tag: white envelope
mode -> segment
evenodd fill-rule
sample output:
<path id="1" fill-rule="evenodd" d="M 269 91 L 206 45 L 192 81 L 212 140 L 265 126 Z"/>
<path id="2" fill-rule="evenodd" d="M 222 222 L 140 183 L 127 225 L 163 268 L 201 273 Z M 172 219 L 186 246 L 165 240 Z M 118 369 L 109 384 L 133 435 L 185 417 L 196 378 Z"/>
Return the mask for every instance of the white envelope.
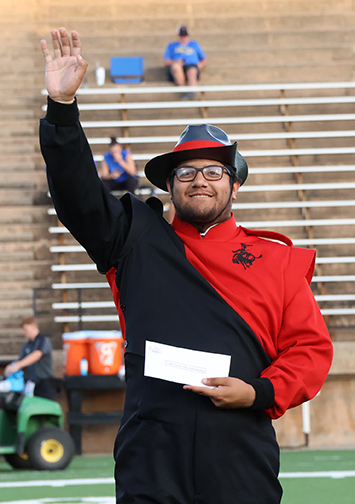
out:
<path id="1" fill-rule="evenodd" d="M 204 378 L 213 378 L 228 377 L 230 368 L 231 356 L 187 349 L 150 341 L 146 341 L 145 350 L 145 360 L 144 375 L 169 381 L 184 384 L 199 386 L 206 386 L 200 381 Z"/>

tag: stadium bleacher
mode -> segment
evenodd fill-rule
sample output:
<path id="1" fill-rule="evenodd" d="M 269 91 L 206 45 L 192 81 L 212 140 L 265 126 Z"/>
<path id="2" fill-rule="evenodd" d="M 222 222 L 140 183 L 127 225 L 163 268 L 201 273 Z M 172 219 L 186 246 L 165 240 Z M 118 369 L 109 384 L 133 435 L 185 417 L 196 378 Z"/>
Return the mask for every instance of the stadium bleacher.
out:
<path id="1" fill-rule="evenodd" d="M 38 121 L 45 105 L 43 67 L 38 41 L 54 27 L 63 25 L 80 32 L 89 69 L 78 98 L 83 123 L 98 164 L 112 135 L 132 148 L 141 175 L 146 160 L 156 154 L 170 150 L 186 123 L 212 122 L 225 129 L 249 161 L 250 177 L 233 207 L 237 222 L 275 224 L 274 229 L 291 236 L 296 246 L 317 247 L 318 259 L 313 288 L 331 330 L 336 356 L 328 386 L 311 405 L 316 442 L 328 444 L 353 442 L 349 392 L 353 388 L 354 298 L 354 208 L 354 145 L 355 99 L 354 76 L 355 10 L 352 2 L 333 0 L 325 1 L 231 0 L 197 2 L 104 0 L 98 4 L 89 0 L 73 2 L 41 0 L 41 8 L 34 2 L 3 0 L 1 21 L 2 103 L 0 114 L 2 148 L 0 194 L 0 342 L 4 354 L 15 354 L 23 343 L 18 322 L 36 309 L 44 332 L 52 333 L 55 349 L 61 349 L 61 333 L 64 329 L 89 328 L 117 328 L 117 321 L 88 321 L 82 317 L 116 317 L 109 289 L 84 251 L 66 232 L 48 232 L 58 225 L 48 197 L 43 163 L 38 146 Z M 179 93 L 186 91 L 166 84 L 161 59 L 163 49 L 180 23 L 188 24 L 208 55 L 209 65 L 204 69 L 196 102 L 181 102 Z M 111 55 L 132 56 L 144 55 L 146 82 L 128 87 L 108 82 L 96 89 L 95 70 L 98 61 L 108 69 Z M 298 444 L 299 420 L 296 412 L 290 412 L 282 422 L 278 434 L 281 444 Z M 65 284 L 105 284 L 105 288 L 64 289 Z M 75 322 L 54 322 L 55 317 L 77 317 Z M 87 437 L 85 443 L 93 450 L 102 444 Z M 139 195 L 143 200 L 151 194 L 145 186 Z M 335 401 L 338 408 L 325 409 L 324 405 Z M 167 206 L 167 197 L 156 190 Z"/>
<path id="2" fill-rule="evenodd" d="M 342 103 L 350 106 L 355 103 L 355 95 L 343 96 L 344 90 L 355 91 L 355 83 L 303 83 L 244 86 L 199 86 L 194 91 L 204 98 L 193 102 L 163 101 L 164 92 L 175 95 L 180 91 L 175 88 L 113 89 L 82 89 L 78 95 L 80 112 L 91 113 L 91 121 L 81 120 L 92 148 L 99 147 L 103 153 L 111 137 L 119 127 L 125 130 L 125 136 L 117 137 L 118 141 L 131 146 L 134 158 L 141 168 L 139 172 L 144 188 L 136 192 L 143 199 L 151 194 L 142 169 L 143 163 L 152 157 L 172 148 L 179 136 L 160 134 L 160 128 L 165 132 L 171 127 L 208 122 L 227 128 L 245 125 L 243 133 L 230 133 L 230 139 L 239 141 L 239 149 L 251 165 L 248 183 L 240 189 L 237 202 L 233 204 L 237 222 L 242 226 L 257 229 L 267 228 L 283 232 L 292 238 L 296 246 L 316 247 L 321 250 L 317 262 L 317 272 L 312 283 L 324 315 L 332 315 L 331 327 L 342 326 L 345 315 L 350 331 L 354 321 L 355 311 L 352 294 L 355 274 L 343 274 L 354 272 L 355 219 L 349 211 L 355 204 L 350 198 L 355 187 L 355 165 L 342 164 L 342 155 L 350 156 L 355 154 L 355 148 L 349 145 L 339 146 L 339 139 L 352 139 L 355 135 L 355 129 L 340 129 L 346 120 L 351 126 L 355 120 L 355 114 L 327 114 L 327 107 Z M 88 323 L 117 323 L 118 319 L 112 301 L 101 301 L 102 289 L 109 286 L 104 281 L 82 281 L 95 266 L 89 263 L 78 263 L 78 258 L 72 253 L 84 251 L 80 246 L 72 245 L 66 229 L 61 226 L 49 226 L 49 233 L 61 236 L 61 246 L 51 246 L 52 253 L 61 253 L 61 264 L 53 264 L 51 270 L 62 273 L 62 283 L 54 282 L 52 288 L 65 292 L 65 301 L 52 303 L 53 310 L 62 312 L 54 318 L 59 323 L 78 323 L 80 327 Z M 311 91 L 316 96 L 249 99 L 241 96 L 251 88 L 260 92 L 276 91 L 281 95 L 287 91 L 296 95 L 304 90 Z M 130 111 L 152 111 L 152 113 L 169 109 L 169 119 L 129 119 Z M 95 116 L 107 110 L 125 112 L 125 120 L 98 121 Z M 221 95 L 225 92 L 238 94 L 238 98 L 223 100 L 206 100 L 208 91 Z M 189 109 L 198 117 L 174 118 L 174 110 Z M 282 142 L 287 147 L 258 150 L 261 141 L 276 142 L 276 148 Z M 90 296 L 90 301 L 67 301 L 70 290 L 83 297 Z M 107 96 L 118 96 L 120 103 L 106 103 L 99 100 Z M 271 132 L 262 129 L 271 123 L 276 124 L 280 130 Z M 334 96 L 318 97 L 321 90 L 333 90 Z M 337 164 L 321 164 L 318 160 L 337 158 Z M 287 115 L 285 107 L 299 107 L 295 115 Z M 156 188 L 153 193 L 166 201 L 166 193 Z M 287 126 L 298 122 L 299 131 L 287 131 Z M 289 162 L 289 166 L 277 166 L 279 157 Z M 95 97 L 95 103 L 84 103 L 87 96 Z M 145 135 L 136 136 L 136 128 L 143 128 Z M 218 117 L 208 117 L 212 109 L 217 109 Z M 307 110 L 319 107 L 318 114 L 309 114 Z M 74 263 L 65 259 L 67 253 L 71 253 Z M 100 162 L 103 154 L 95 154 L 95 161 Z M 312 164 L 303 165 L 303 159 L 312 159 Z M 101 137 L 101 130 L 109 131 L 108 137 Z M 325 141 L 328 145 L 319 147 L 316 141 Z M 149 101 L 142 101 L 145 96 L 150 96 Z M 256 123 L 262 131 L 255 131 Z M 254 160 L 258 160 L 258 167 L 254 167 Z M 133 96 L 137 101 L 126 101 Z M 275 104 L 278 108 L 278 115 L 275 114 Z M 329 128 L 323 130 L 325 121 Z M 99 288 L 101 293 L 92 294 Z M 254 115 L 249 115 L 252 106 Z M 334 226 L 337 234 L 331 231 Z"/>

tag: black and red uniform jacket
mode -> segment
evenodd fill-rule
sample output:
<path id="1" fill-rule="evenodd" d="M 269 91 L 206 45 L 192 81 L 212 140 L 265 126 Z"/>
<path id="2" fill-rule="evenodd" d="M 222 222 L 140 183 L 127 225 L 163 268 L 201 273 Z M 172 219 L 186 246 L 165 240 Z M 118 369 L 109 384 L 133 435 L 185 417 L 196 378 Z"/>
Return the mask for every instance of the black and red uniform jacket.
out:
<path id="1" fill-rule="evenodd" d="M 202 237 L 192 225 L 175 218 L 171 227 L 163 218 L 155 201 L 142 202 L 129 194 L 118 200 L 107 192 L 99 180 L 87 141 L 78 121 L 77 107 L 58 104 L 50 100 L 47 115 L 41 122 L 41 147 L 47 166 L 50 191 L 60 220 L 86 249 L 100 271 L 107 276 L 120 317 L 121 327 L 126 337 L 126 401 L 124 414 L 116 445 L 118 495 L 122 495 L 122 504 L 132 490 L 133 481 L 141 494 L 154 495 L 155 490 L 147 491 L 148 472 L 137 481 L 131 478 L 135 462 L 148 453 L 142 447 L 152 435 L 156 442 L 163 431 L 156 432 L 156 422 L 180 428 L 165 444 L 170 445 L 176 437 L 180 448 L 186 436 L 198 436 L 202 431 L 210 443 L 209 456 L 201 445 L 194 445 L 182 465 L 169 472 L 170 490 L 172 474 L 179 474 L 179 490 L 207 496 L 203 502 L 277 503 L 281 495 L 278 480 L 278 450 L 269 418 L 279 418 L 286 410 L 311 398 L 319 391 L 328 373 L 332 357 L 332 345 L 323 319 L 309 286 L 314 266 L 315 251 L 294 248 L 290 240 L 277 233 L 257 232 L 235 226 L 234 218 L 213 227 Z M 143 377 L 144 349 L 146 340 L 197 350 L 228 354 L 232 356 L 230 374 L 252 384 L 257 392 L 255 405 L 250 409 L 223 410 L 214 406 L 209 399 L 182 390 L 181 385 Z M 239 502 L 214 496 L 213 483 L 216 466 L 205 467 L 212 454 L 224 468 L 233 468 L 236 483 L 252 478 L 250 485 L 232 484 L 227 492 L 246 494 Z M 168 467 L 166 458 L 159 459 L 153 447 L 148 456 L 157 458 L 156 467 Z M 159 483 L 162 502 L 168 502 L 163 483 Z M 231 451 L 242 444 L 244 448 L 238 459 Z M 193 502 L 182 497 L 179 502 Z M 216 425 L 222 437 L 216 436 Z M 184 464 L 187 472 L 181 476 Z M 260 496 L 260 484 L 264 493 Z"/>

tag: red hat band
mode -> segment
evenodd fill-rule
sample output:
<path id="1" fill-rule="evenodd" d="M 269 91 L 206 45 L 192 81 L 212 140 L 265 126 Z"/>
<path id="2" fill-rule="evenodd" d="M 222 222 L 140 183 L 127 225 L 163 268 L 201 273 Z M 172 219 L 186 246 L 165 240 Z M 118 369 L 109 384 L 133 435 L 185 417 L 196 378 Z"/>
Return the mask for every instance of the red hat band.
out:
<path id="1" fill-rule="evenodd" d="M 179 144 L 174 147 L 173 152 L 188 150 L 198 149 L 216 147 L 225 147 L 225 145 L 219 142 L 211 141 L 197 140 L 195 141 L 190 141 L 184 142 Z"/>

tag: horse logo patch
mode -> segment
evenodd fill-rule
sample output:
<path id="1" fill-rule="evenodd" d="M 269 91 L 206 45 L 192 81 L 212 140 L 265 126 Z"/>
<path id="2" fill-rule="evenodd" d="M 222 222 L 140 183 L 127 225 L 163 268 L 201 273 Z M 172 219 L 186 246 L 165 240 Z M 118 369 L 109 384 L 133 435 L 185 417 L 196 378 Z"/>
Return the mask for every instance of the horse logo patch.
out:
<path id="1" fill-rule="evenodd" d="M 260 259 L 262 257 L 262 253 L 257 257 L 247 250 L 247 248 L 252 247 L 252 245 L 248 245 L 243 243 L 241 243 L 241 248 L 237 250 L 233 251 L 232 250 L 233 254 L 232 262 L 235 264 L 240 264 L 243 266 L 244 270 L 249 269 L 253 264 L 256 259 Z"/>

